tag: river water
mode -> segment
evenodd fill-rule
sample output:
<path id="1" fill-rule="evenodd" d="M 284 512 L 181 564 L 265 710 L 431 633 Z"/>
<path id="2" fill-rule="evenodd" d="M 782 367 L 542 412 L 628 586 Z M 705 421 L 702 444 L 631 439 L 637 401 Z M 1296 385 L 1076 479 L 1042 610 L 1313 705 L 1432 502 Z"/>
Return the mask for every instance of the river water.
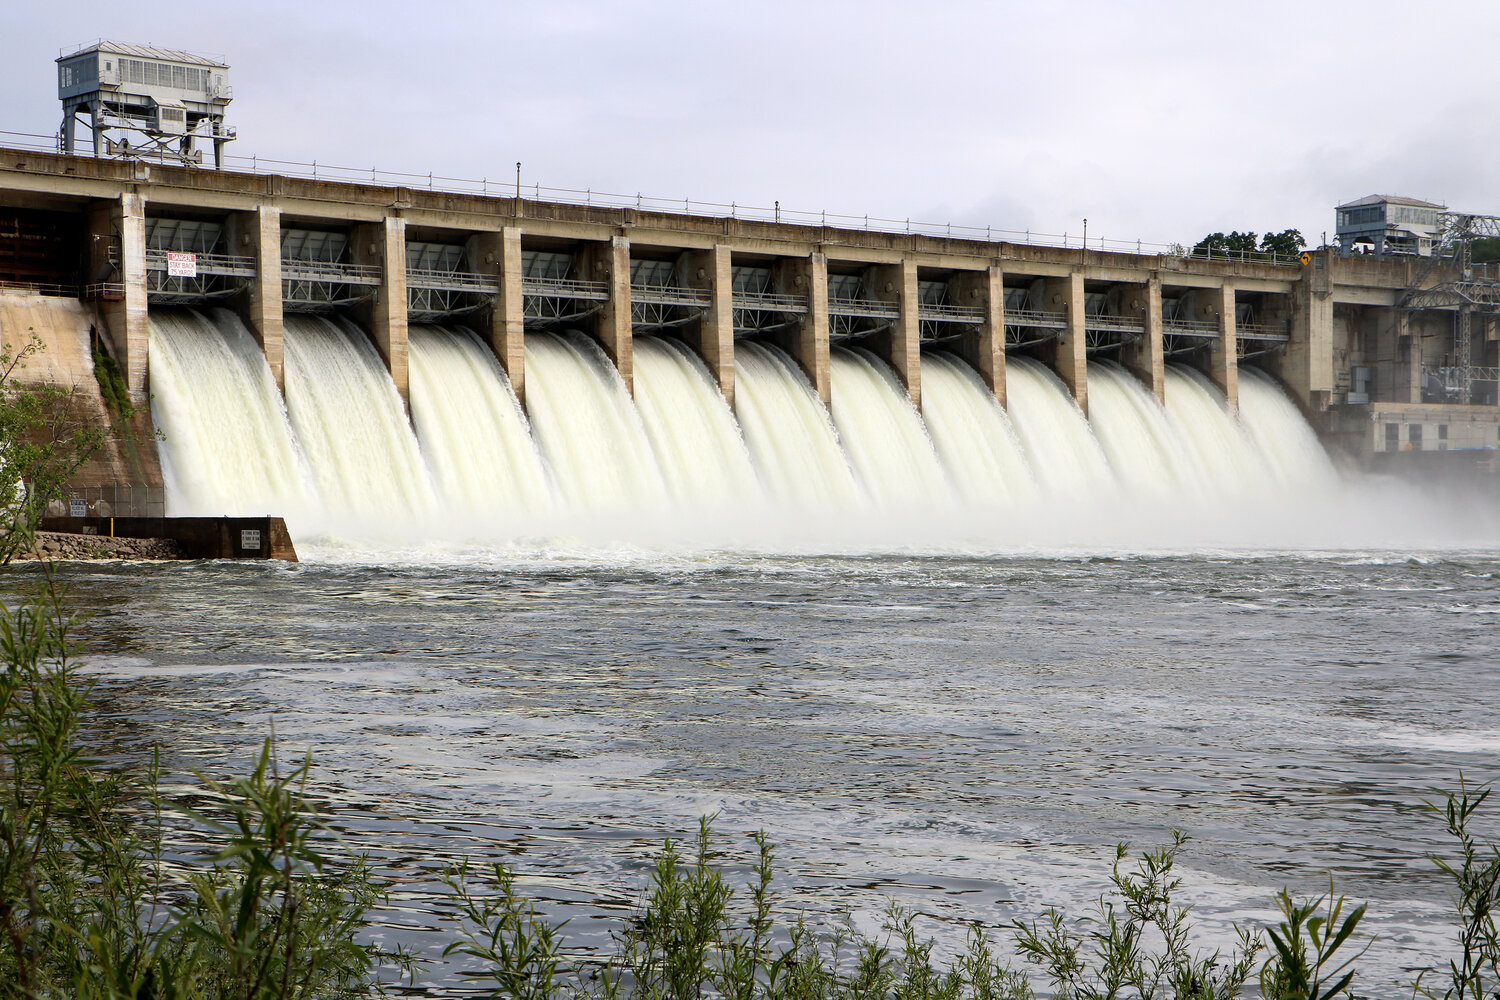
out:
<path id="1" fill-rule="evenodd" d="M 1102 889 L 1117 840 L 1150 847 L 1181 827 L 1194 838 L 1181 866 L 1203 944 L 1227 943 L 1229 919 L 1269 920 L 1274 891 L 1336 889 L 1371 904 L 1365 927 L 1377 937 L 1360 966 L 1361 994 L 1406 997 L 1413 969 L 1442 963 L 1452 931 L 1446 891 L 1424 854 L 1447 847 L 1437 823 L 1410 810 L 1430 789 L 1500 776 L 1500 554 L 1488 552 L 1139 555 L 767 555 L 739 552 L 370 553 L 309 545 L 302 564 L 87 565 L 69 568 L 74 607 L 86 613 L 106 750 L 128 756 L 160 743 L 171 773 L 240 771 L 273 725 L 284 759 L 313 753 L 315 789 L 337 809 L 336 827 L 400 884 L 380 932 L 435 957 L 452 933 L 433 905 L 435 871 L 459 854 L 508 860 L 580 947 L 592 944 L 637 900 L 651 851 L 710 812 L 735 852 L 762 826 L 776 840 L 785 897 L 872 931 L 888 898 L 916 908 L 945 947 L 961 938 L 960 919 L 1000 924 L 1056 904 L 1081 914 Z"/>

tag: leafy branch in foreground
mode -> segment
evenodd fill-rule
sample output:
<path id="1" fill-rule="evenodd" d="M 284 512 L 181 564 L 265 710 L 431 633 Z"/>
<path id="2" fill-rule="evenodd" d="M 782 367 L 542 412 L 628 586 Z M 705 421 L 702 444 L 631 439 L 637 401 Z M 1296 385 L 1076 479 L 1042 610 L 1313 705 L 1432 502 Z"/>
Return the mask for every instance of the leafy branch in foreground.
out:
<path id="1" fill-rule="evenodd" d="M 1366 911 L 1366 905 L 1358 906 L 1345 915 L 1345 897 L 1334 897 L 1331 884 L 1329 894 L 1315 899 L 1297 901 L 1283 889 L 1276 897 L 1283 919 L 1279 927 L 1268 931 L 1275 954 L 1261 972 L 1261 993 L 1269 1000 L 1329 1000 L 1349 993 L 1354 976 L 1354 964 L 1368 949 L 1370 942 L 1353 955 L 1338 953 L 1350 940 Z"/>
<path id="2" fill-rule="evenodd" d="M 1441 996 L 1446 1000 L 1484 1000 L 1500 991 L 1500 938 L 1497 934 L 1496 911 L 1500 903 L 1500 848 L 1492 844 L 1483 850 L 1469 827 L 1477 811 L 1489 797 L 1492 788 L 1487 784 L 1473 790 L 1460 773 L 1458 793 L 1447 792 L 1442 803 L 1426 801 L 1418 809 L 1444 818 L 1447 831 L 1460 845 L 1458 865 L 1436 853 L 1428 856 L 1452 882 L 1460 924 L 1458 936 L 1460 956 L 1450 962 L 1450 985 Z M 1439 995 L 1424 986 L 1419 978 L 1415 991 L 1433 1000 Z"/>
<path id="3" fill-rule="evenodd" d="M 94 772 L 74 737 L 88 696 L 88 687 L 76 678 L 70 620 L 62 610 L 62 591 L 49 564 L 40 594 L 15 609 L 0 607 L 0 652 L 5 664 L 0 679 L 0 777 L 0 931 L 0 983 L 20 996 L 39 996 L 62 988 L 74 974 L 63 956 L 82 953 L 102 972 L 130 975 L 137 963 L 141 887 L 140 850 L 132 825 L 119 817 L 127 793 L 125 780 Z"/>
<path id="4" fill-rule="evenodd" d="M 172 878 L 163 860 L 162 809 L 155 758 L 140 776 L 104 768 L 86 756 L 79 736 L 90 688 L 78 677 L 70 619 L 51 563 L 44 563 L 42 593 L 14 609 L 0 605 L 0 945 L 0 992 L 2 996 L 210 1000 L 366 996 L 378 987 L 378 968 L 392 964 L 411 971 L 411 960 L 354 940 L 368 929 L 368 913 L 382 895 L 382 886 L 361 858 L 326 858 L 315 841 L 324 830 L 305 792 L 306 765 L 279 775 L 268 742 L 251 774 L 224 782 L 203 779 L 214 804 L 211 817 L 199 817 L 198 832 L 223 844 L 219 852 L 185 880 Z"/>
<path id="5" fill-rule="evenodd" d="M 1264 946 L 1257 931 L 1238 928 L 1239 946 L 1229 954 L 1194 955 L 1189 946 L 1189 908 L 1172 901 L 1182 882 L 1171 873 L 1189 838 L 1174 830 L 1172 843 L 1141 854 L 1133 871 L 1121 870 L 1129 855 L 1127 845 L 1118 845 L 1110 881 L 1118 898 L 1100 897 L 1094 914 L 1084 919 L 1085 934 L 1071 929 L 1062 911 L 1050 907 L 1039 922 L 1013 921 L 1017 950 L 1028 960 L 1043 967 L 1057 997 L 1067 1000 L 1096 1000 L 1129 994 L 1146 1000 L 1166 996 L 1207 1000 L 1228 1000 L 1239 995 L 1254 968 L 1255 957 Z"/>
<path id="6" fill-rule="evenodd" d="M 369 911 L 384 899 L 383 891 L 363 856 L 330 864 L 314 838 L 327 833 L 305 791 L 311 758 L 282 776 L 268 738 L 250 775 L 224 781 L 198 776 L 223 817 L 196 816 L 203 828 L 219 833 L 225 845 L 214 857 L 210 871 L 189 875 L 193 896 L 177 912 L 178 955 L 191 954 L 195 983 L 185 984 L 184 996 L 209 983 L 217 995 L 252 998 L 354 997 L 369 993 L 371 969 L 387 960 L 408 964 L 404 955 L 388 953 L 355 937 L 367 927 Z"/>
<path id="7" fill-rule="evenodd" d="M 558 995 L 562 960 L 559 932 L 568 921 L 552 924 L 538 917 L 533 902 L 516 892 L 514 870 L 498 862 L 489 869 L 490 884 L 498 891 L 489 896 L 476 893 L 476 876 L 467 857 L 443 873 L 442 880 L 455 900 L 460 936 L 444 948 L 444 957 L 458 954 L 484 962 L 484 971 L 469 974 L 466 978 L 496 983 L 491 995 L 523 1000 L 548 1000 Z"/>
<path id="8" fill-rule="evenodd" d="M 705 997 L 756 1000 L 1033 1000 L 1029 982 L 997 959 L 990 937 L 978 925 L 970 927 L 967 950 L 948 969 L 939 969 L 932 960 L 933 941 L 918 934 L 913 913 L 893 906 L 886 915 L 883 938 L 863 938 L 842 929 L 820 934 L 799 918 L 783 926 L 776 922 L 772 891 L 775 851 L 763 831 L 753 835 L 754 860 L 740 907 L 714 841 L 711 817 L 704 817 L 689 851 L 669 840 L 657 854 L 640 908 L 613 934 L 614 950 L 608 957 L 568 959 L 559 946 L 560 923 L 549 925 L 515 889 L 514 873 L 504 865 L 495 865 L 487 882 L 463 862 L 449 869 L 445 880 L 454 895 L 454 916 L 461 921 L 460 937 L 447 950 L 480 960 L 482 969 L 465 974 L 473 982 L 494 983 L 487 996 L 509 1000 L 549 1000 L 568 995 L 608 1000 L 701 1000 Z"/>

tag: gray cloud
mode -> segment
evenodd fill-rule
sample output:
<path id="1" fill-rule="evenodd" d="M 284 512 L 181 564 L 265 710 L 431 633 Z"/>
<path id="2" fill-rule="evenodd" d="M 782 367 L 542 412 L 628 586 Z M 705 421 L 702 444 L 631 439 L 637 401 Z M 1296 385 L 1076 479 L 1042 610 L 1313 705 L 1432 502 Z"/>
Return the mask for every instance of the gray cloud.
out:
<path id="1" fill-rule="evenodd" d="M 1379 190 L 1426 195 L 1482 210 L 1500 210 L 1486 182 L 1497 136 L 1488 44 L 1500 26 L 1500 8 L 1429 2 L 1420 21 L 1407 3 L 947 3 L 761 2 L 753 5 L 679 2 L 431 3 L 422 8 L 389 0 L 312 3 L 272 2 L 207 9 L 176 4 L 62 3 L 8 11 L 0 43 L 1 129 L 51 134 L 57 127 L 52 59 L 82 33 L 226 54 L 233 68 L 238 154 L 503 180 L 521 159 L 527 182 L 839 212 L 1073 232 L 1087 215 L 1091 234 L 1187 242 L 1213 229 L 1330 229 L 1335 202 Z M 1441 67 L 1429 60 L 1440 35 Z"/>

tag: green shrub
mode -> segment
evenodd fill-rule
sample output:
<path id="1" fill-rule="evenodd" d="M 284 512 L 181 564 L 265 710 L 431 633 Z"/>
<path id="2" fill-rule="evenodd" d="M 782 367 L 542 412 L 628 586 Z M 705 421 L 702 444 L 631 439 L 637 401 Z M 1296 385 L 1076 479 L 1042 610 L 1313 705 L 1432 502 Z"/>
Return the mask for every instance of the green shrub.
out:
<path id="1" fill-rule="evenodd" d="M 1226 1000 L 1237 997 L 1254 968 L 1254 960 L 1263 946 L 1259 931 L 1239 928 L 1239 946 L 1228 955 L 1193 953 L 1189 946 L 1189 909 L 1173 901 L 1182 881 L 1171 873 L 1189 838 L 1175 830 L 1172 843 L 1141 855 L 1133 871 L 1121 870 L 1129 855 L 1127 845 L 1118 845 L 1110 879 L 1116 898 L 1100 897 L 1095 913 L 1085 918 L 1075 931 L 1060 910 L 1048 909 L 1039 921 L 1013 923 L 1019 953 L 1043 968 L 1059 1000 L 1092 1000 L 1130 995 L 1148 1000 L 1167 996 L 1182 1000 Z"/>
<path id="2" fill-rule="evenodd" d="M 355 941 L 382 895 L 382 886 L 363 859 L 322 853 L 337 843 L 329 839 L 305 793 L 307 763 L 282 776 L 267 741 L 250 775 L 224 781 L 202 780 L 213 807 L 189 817 L 221 850 L 184 881 L 170 879 L 162 857 L 162 808 L 155 759 L 139 777 L 108 770 L 86 758 L 79 735 L 89 693 L 73 658 L 72 627 L 51 564 L 46 564 L 42 595 L 15 609 L 0 607 L 0 889 L 0 996 L 134 999 L 363 997 L 377 989 L 377 972 L 385 964 L 412 971 L 410 958 Z"/>
<path id="3" fill-rule="evenodd" d="M 1500 994 L 1500 939 L 1497 935 L 1496 912 L 1500 899 L 1500 848 L 1495 845 L 1481 846 L 1469 828 L 1474 815 L 1490 795 L 1491 787 L 1487 785 L 1472 790 L 1461 773 L 1459 780 L 1459 792 L 1445 792 L 1442 803 L 1426 802 L 1419 808 L 1444 819 L 1447 832 L 1459 843 L 1459 856 L 1457 864 L 1437 854 L 1428 856 L 1452 882 L 1454 903 L 1459 916 L 1459 958 L 1450 961 L 1449 987 L 1440 995 L 1446 1000 L 1483 1000 Z M 1433 1000 L 1439 995 L 1423 985 L 1420 978 L 1413 991 Z"/>
<path id="4" fill-rule="evenodd" d="M 56 385 L 27 382 L 19 377 L 30 359 L 43 348 L 40 339 L 34 338 L 16 352 L 0 351 L 0 565 L 32 546 L 36 522 L 51 501 L 62 497 L 66 486 L 91 455 L 101 447 L 111 430 L 80 425 L 72 414 L 73 390 Z"/>

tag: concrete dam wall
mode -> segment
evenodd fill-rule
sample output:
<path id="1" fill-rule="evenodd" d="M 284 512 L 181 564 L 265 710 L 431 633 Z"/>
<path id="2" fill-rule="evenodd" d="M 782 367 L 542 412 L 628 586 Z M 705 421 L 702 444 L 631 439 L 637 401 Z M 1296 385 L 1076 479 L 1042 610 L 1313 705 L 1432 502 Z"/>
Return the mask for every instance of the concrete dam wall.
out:
<path id="1" fill-rule="evenodd" d="M 1376 413 L 1360 419 L 1341 393 L 1340 367 L 1365 348 L 1367 313 L 1390 312 L 1407 273 L 1316 253 L 1300 264 L 1120 254 L 548 204 L 16 153 L 0 171 L 0 198 L 34 230 L 70 233 L 76 254 L 42 255 L 40 270 L 57 279 L 5 297 L 45 316 L 65 369 L 46 375 L 86 384 L 89 335 L 112 356 L 160 435 L 159 464 L 115 461 L 98 478 L 163 488 L 170 514 L 284 514 L 295 533 L 495 536 L 497 524 L 544 532 L 572 529 L 604 511 L 666 516 L 661 531 L 712 531 L 715 518 L 816 522 L 850 509 L 920 527 L 996 510 L 1019 512 L 1067 505 L 1258 504 L 1272 508 L 1326 487 L 1335 474 L 1314 429 L 1331 441 L 1375 440 Z M 1403 359 L 1379 369 L 1409 422 L 1457 416 L 1414 414 L 1412 350 L 1442 318 L 1408 317 L 1384 333 L 1405 343 Z M 1464 408 L 1481 438 L 1500 410 L 1482 405 Z"/>
<path id="2" fill-rule="evenodd" d="M 943 530 L 1004 512 L 1023 519 L 1045 509 L 1224 503 L 1236 497 L 1279 508 L 1288 496 L 1324 488 L 1334 477 L 1327 457 L 1294 404 L 1268 375 L 1246 371 L 1237 413 L 1207 376 L 1185 365 L 1164 367 L 1165 407 L 1121 365 L 1102 359 L 1086 365 L 1095 396 L 1087 418 L 1058 375 L 1034 358 L 1016 357 L 1010 366 L 1011 406 L 1002 408 L 977 371 L 954 352 L 925 352 L 926 397 L 919 411 L 890 364 L 858 346 L 830 349 L 830 405 L 790 354 L 772 343 L 744 340 L 735 361 L 736 403 L 731 408 L 706 365 L 684 340 L 662 335 L 634 338 L 634 395 L 598 342 L 580 332 L 531 332 L 524 343 L 530 389 L 523 407 L 485 339 L 464 325 L 417 324 L 408 328 L 409 387 L 404 402 L 368 333 L 347 317 L 291 314 L 284 325 L 284 396 L 259 344 L 232 310 L 158 307 L 150 310 L 151 394 L 169 515 L 278 511 L 299 536 L 450 540 L 610 529 L 619 520 L 660 522 L 653 530 L 714 539 L 729 525 L 764 524 L 779 538 L 789 522 L 819 537 L 869 518 Z"/>

